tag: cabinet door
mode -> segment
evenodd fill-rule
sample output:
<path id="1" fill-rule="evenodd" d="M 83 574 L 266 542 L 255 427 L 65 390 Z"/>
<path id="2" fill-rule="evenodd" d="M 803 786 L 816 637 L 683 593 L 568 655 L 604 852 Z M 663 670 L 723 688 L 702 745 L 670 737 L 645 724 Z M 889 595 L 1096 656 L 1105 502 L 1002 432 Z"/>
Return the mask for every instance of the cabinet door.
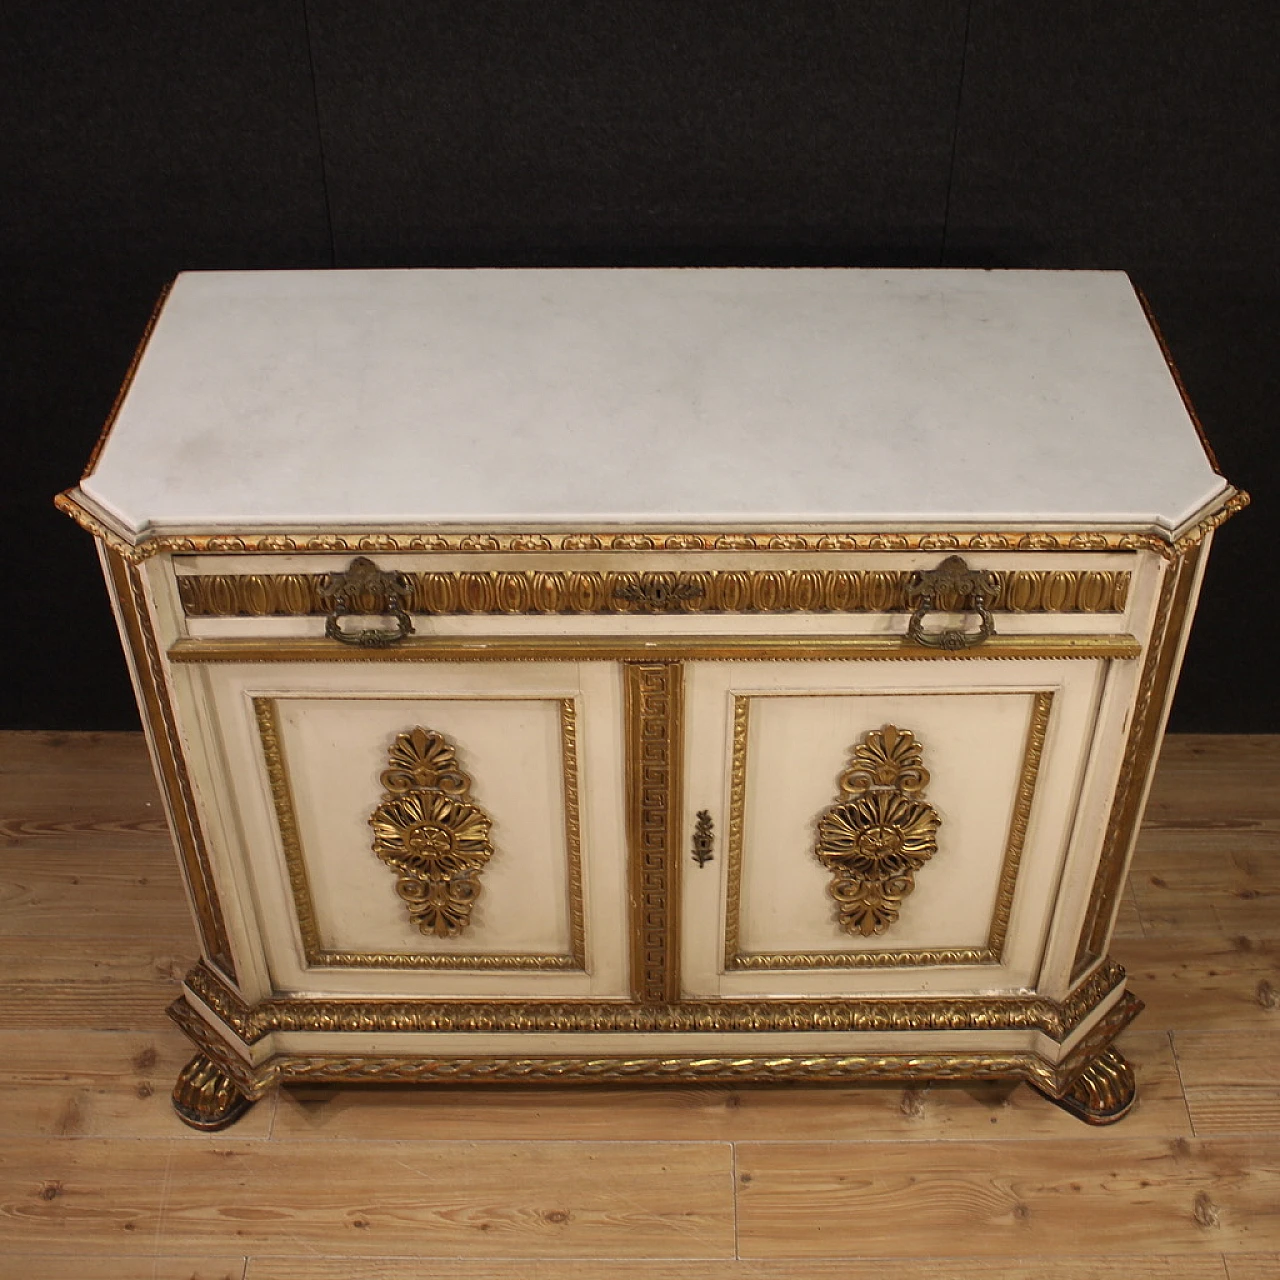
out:
<path id="1" fill-rule="evenodd" d="M 962 661 L 689 663 L 686 690 L 686 831 L 715 833 L 709 862 L 684 852 L 682 974 L 686 995 L 737 997 L 1027 989 L 1035 985 L 1055 899 L 1078 817 L 1077 806 L 1110 664 L 1097 660 L 966 660 Z"/>
<path id="2" fill-rule="evenodd" d="M 616 669 L 571 663 L 346 663 L 220 664 L 196 670 L 191 695 L 202 704 L 207 760 L 225 776 L 208 789 L 233 881 L 254 916 L 270 984 L 276 991 L 442 996 L 617 996 L 627 994 L 623 787 Z"/>

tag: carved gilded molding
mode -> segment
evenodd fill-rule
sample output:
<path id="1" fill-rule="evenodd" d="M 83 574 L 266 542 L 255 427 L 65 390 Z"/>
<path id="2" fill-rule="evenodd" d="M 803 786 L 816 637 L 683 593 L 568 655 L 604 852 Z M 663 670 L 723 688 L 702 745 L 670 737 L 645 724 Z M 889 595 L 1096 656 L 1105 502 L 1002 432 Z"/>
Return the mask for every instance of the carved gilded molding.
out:
<path id="1" fill-rule="evenodd" d="M 940 814 L 922 798 L 930 776 L 923 763 L 923 751 L 913 732 L 890 724 L 866 734 L 863 742 L 855 747 L 851 763 L 840 779 L 841 800 L 819 816 L 815 854 L 834 877 L 827 891 L 836 900 L 840 928 L 867 937 L 882 934 L 898 919 L 904 898 L 914 890 L 914 876 L 936 852 Z"/>
<path id="2" fill-rule="evenodd" d="M 726 855 L 726 887 L 724 967 L 727 972 L 738 968 L 741 957 L 740 929 L 741 925 L 742 871 L 746 824 L 746 786 L 751 717 L 751 697 L 735 693 L 733 701 L 732 756 L 730 768 Z"/>
<path id="3" fill-rule="evenodd" d="M 242 663 L 498 661 L 606 661 L 708 659 L 734 661 L 822 659 L 828 660 L 938 661 L 1134 659 L 1142 654 L 1142 645 L 1133 635 L 1076 633 L 1052 635 L 996 635 L 976 648 L 950 650 L 911 645 L 900 635 L 652 636 L 547 635 L 456 637 L 409 640 L 394 649 L 348 647 L 322 638 L 205 640 L 180 638 L 167 652 L 173 663 Z"/>
<path id="4" fill-rule="evenodd" d="M 1140 676 L 1126 742 L 1098 864 L 1073 965 L 1073 976 L 1078 978 L 1103 951 L 1106 946 L 1124 875 L 1137 833 L 1146 780 L 1155 764 L 1163 721 L 1163 711 L 1176 670 L 1181 638 L 1191 604 L 1201 550 L 1196 550 L 1165 567 L 1151 631 L 1151 639 Z"/>
<path id="5" fill-rule="evenodd" d="M 1051 1097 L 1061 1096 L 1141 1009 L 1141 1002 L 1126 994 L 1108 1010 L 1063 1063 L 1054 1063 L 1034 1053 L 960 1052 L 837 1055 L 699 1055 L 518 1057 L 514 1056 L 447 1057 L 395 1055 L 277 1054 L 255 1068 L 238 1059 L 183 997 L 168 1008 L 169 1016 L 198 1047 L 226 1071 L 246 1097 L 257 1098 L 276 1084 L 301 1082 L 438 1083 L 513 1083 L 543 1081 L 586 1083 L 738 1083 L 782 1081 L 807 1082 L 1006 1079 L 1024 1080 Z"/>
<path id="6" fill-rule="evenodd" d="M 490 837 L 492 820 L 471 798 L 472 778 L 460 767 L 454 745 L 441 733 L 418 726 L 397 736 L 389 751 L 389 764 L 380 777 L 385 793 L 369 819 L 374 835 L 374 853 L 397 874 L 395 890 L 406 906 L 411 922 L 423 933 L 442 938 L 458 937 L 469 927 L 473 908 L 482 891 L 480 877 L 495 851 Z"/>
<path id="7" fill-rule="evenodd" d="M 678 934 L 679 930 L 681 748 L 683 740 L 683 669 L 677 662 L 627 662 L 624 666 L 625 714 L 627 753 L 627 810 L 629 843 L 632 928 L 630 932 L 632 995 L 638 1000 L 655 1003 L 671 1002 L 679 998 Z"/>
<path id="8" fill-rule="evenodd" d="M 797 551 L 838 552 L 871 551 L 1016 551 L 1073 552 L 1148 551 L 1170 558 L 1200 539 L 1250 500 L 1243 491 L 1234 491 L 1227 503 L 1183 535 L 1176 547 L 1168 537 L 1140 530 L 1000 529 L 957 530 L 755 531 L 704 529 L 674 530 L 531 531 L 457 529 L 424 531 L 341 530 L 255 531 L 145 535 L 132 544 L 108 529 L 80 500 L 76 489 L 57 495 L 54 505 L 96 536 L 113 539 L 127 558 L 137 562 L 159 554 L 184 555 L 326 554 L 390 552 L 491 553 L 506 552 Z"/>
<path id="9" fill-rule="evenodd" d="M 570 934 L 570 954 L 547 954 L 491 952 L 477 953 L 364 952 L 326 948 L 322 942 L 313 895 L 310 887 L 274 698 L 254 697 L 254 710 L 305 961 L 309 967 L 359 968 L 483 972 L 556 970 L 581 971 L 585 966 L 585 909 L 582 878 L 576 719 L 576 709 L 573 698 L 558 699 L 560 716 Z"/>
<path id="10" fill-rule="evenodd" d="M 1055 695 L 1053 691 L 1035 692 L 1023 758 L 1005 850 L 987 947 L 997 961 L 1003 958 L 1003 951 L 1009 925 L 1016 884 L 1036 790 Z"/>
<path id="11" fill-rule="evenodd" d="M 204 953 L 234 980 L 236 973 L 223 911 L 219 898 L 182 742 L 169 695 L 167 679 L 141 571 L 110 550 L 105 556 L 106 568 L 136 676 L 138 696 L 154 758 L 167 801 L 167 809 L 194 911 Z"/>
<path id="12" fill-rule="evenodd" d="M 742 952 L 740 938 L 741 894 L 751 697 L 735 696 L 727 858 L 726 927 L 724 963 L 726 971 L 888 968 L 945 965 L 999 964 L 1002 960 L 1014 896 L 1054 698 L 1053 690 L 1034 693 L 1031 714 L 1011 819 L 1006 841 L 988 937 L 983 947 L 852 950 L 803 952 Z"/>
<path id="13" fill-rule="evenodd" d="M 1037 996 L 906 997 L 814 1000 L 770 999 L 626 1003 L 596 1000 L 429 1000 L 277 998 L 249 1006 L 212 970 L 200 963 L 188 974 L 185 987 L 246 1044 L 254 1044 L 272 1032 L 337 1032 L 544 1033 L 607 1032 L 612 1033 L 964 1031 L 1034 1030 L 1060 1043 L 1124 981 L 1124 969 L 1107 961 L 1061 1003 Z"/>
<path id="14" fill-rule="evenodd" d="M 1248 506 L 1251 501 L 1250 495 L 1244 491 L 1236 490 L 1221 508 L 1198 522 L 1174 542 L 1170 549 L 1173 557 L 1185 556 L 1199 546 L 1209 534 L 1215 531 L 1230 518 Z M 1171 558 L 1167 551 L 1166 558 Z"/>
<path id="15" fill-rule="evenodd" d="M 105 549 L 117 556 L 126 564 L 132 566 L 140 564 L 156 552 L 141 553 L 144 545 L 131 543 L 77 502 L 69 490 L 55 495 L 53 502 L 56 509 L 69 516 L 83 529 L 99 541 Z"/>
<path id="16" fill-rule="evenodd" d="M 402 572 L 404 606 L 413 614 L 435 616 L 566 615 L 626 615 L 657 612 L 730 614 L 912 612 L 912 572 L 884 570 L 714 570 L 661 573 L 524 571 Z M 176 584 L 187 617 L 325 616 L 330 606 L 325 591 L 328 574 L 178 574 Z M 993 610 L 1016 613 L 1124 613 L 1131 583 L 1129 570 L 1017 570 L 992 572 L 996 590 L 988 604 Z M 938 594 L 932 607 L 946 611 L 960 609 L 966 602 L 957 592 Z M 380 602 L 371 591 L 353 598 L 352 605 L 375 613 Z"/>
<path id="17" fill-rule="evenodd" d="M 576 970 L 586 969 L 585 901 L 582 859 L 577 721 L 577 708 L 573 697 L 560 698 L 561 757 L 568 886 L 571 959 Z"/>

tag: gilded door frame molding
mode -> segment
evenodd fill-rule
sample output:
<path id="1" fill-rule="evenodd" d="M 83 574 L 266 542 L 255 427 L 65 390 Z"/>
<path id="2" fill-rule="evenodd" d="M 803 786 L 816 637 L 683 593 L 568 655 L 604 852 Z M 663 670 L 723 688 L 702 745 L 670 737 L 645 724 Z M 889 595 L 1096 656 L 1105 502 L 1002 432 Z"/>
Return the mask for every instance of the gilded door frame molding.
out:
<path id="1" fill-rule="evenodd" d="M 729 789 L 730 803 L 726 860 L 726 902 L 723 964 L 726 973 L 753 971 L 890 968 L 942 965 L 996 965 L 1003 962 L 1006 938 L 1020 865 L 1055 695 L 1053 690 L 1034 691 L 1013 809 L 1010 820 L 987 941 L 981 948 L 877 949 L 807 952 L 741 952 L 740 945 L 742 874 L 745 845 L 745 815 L 751 700 L 760 694 L 735 695 Z M 940 689 L 936 696 L 957 696 Z"/>
<path id="2" fill-rule="evenodd" d="M 286 866 L 302 954 L 307 966 L 443 972 L 546 971 L 584 972 L 586 968 L 586 937 L 580 823 L 576 703 L 574 697 L 487 697 L 487 701 L 555 702 L 559 707 L 570 944 L 569 954 L 497 953 L 362 952 L 324 948 L 309 880 L 276 707 L 278 696 L 254 696 L 252 702 L 276 825 Z M 474 697 L 440 694 L 436 700 L 475 701 Z M 363 845 L 359 852 L 368 856 L 376 868 L 376 857 Z"/>

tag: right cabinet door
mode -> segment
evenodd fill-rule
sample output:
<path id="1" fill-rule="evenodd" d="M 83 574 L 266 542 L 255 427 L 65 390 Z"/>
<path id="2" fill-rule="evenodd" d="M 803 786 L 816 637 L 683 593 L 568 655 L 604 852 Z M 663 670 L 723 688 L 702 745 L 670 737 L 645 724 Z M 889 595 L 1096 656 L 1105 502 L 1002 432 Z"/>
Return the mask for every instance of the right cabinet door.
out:
<path id="1" fill-rule="evenodd" d="M 957 660 L 692 662 L 686 667 L 686 828 L 692 842 L 683 859 L 681 953 L 685 996 L 745 998 L 883 993 L 956 994 L 1034 989 L 1061 880 L 1075 848 L 1096 840 L 1097 819 L 1081 809 L 1087 774 L 1109 765 L 1098 757 L 1120 733 L 1124 699 L 1107 689 L 1114 672 L 1131 664 L 1098 659 L 996 660 L 975 658 Z M 698 831 L 703 835 L 701 860 L 694 856 Z"/>

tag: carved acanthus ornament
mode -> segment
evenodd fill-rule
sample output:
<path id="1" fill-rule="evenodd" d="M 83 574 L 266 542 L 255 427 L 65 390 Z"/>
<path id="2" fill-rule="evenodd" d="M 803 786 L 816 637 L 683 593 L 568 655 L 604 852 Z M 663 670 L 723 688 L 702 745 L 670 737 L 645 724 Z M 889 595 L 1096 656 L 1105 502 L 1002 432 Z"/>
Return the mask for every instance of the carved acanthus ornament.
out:
<path id="1" fill-rule="evenodd" d="M 912 732 L 887 725 L 881 730 L 868 732 L 864 742 L 855 747 L 851 763 L 840 779 L 841 801 L 824 812 L 819 819 L 816 855 L 834 874 L 828 891 L 838 904 L 840 924 L 847 932 L 868 936 L 881 934 L 898 919 L 903 898 L 914 889 L 914 875 L 936 851 L 936 833 L 941 820 L 935 809 L 920 797 L 931 776 L 923 766 L 922 749 Z"/>
<path id="2" fill-rule="evenodd" d="M 485 812 L 470 802 L 471 779 L 458 765 L 455 748 L 442 734 L 419 727 L 398 736 L 389 753 L 389 768 L 380 775 L 385 794 L 369 820 L 374 832 L 374 853 L 398 873 L 396 891 L 408 907 L 410 919 L 423 933 L 443 937 L 457 937 L 469 925 L 472 909 L 481 891 L 479 877 L 494 851 L 490 839 L 491 820 Z"/>

